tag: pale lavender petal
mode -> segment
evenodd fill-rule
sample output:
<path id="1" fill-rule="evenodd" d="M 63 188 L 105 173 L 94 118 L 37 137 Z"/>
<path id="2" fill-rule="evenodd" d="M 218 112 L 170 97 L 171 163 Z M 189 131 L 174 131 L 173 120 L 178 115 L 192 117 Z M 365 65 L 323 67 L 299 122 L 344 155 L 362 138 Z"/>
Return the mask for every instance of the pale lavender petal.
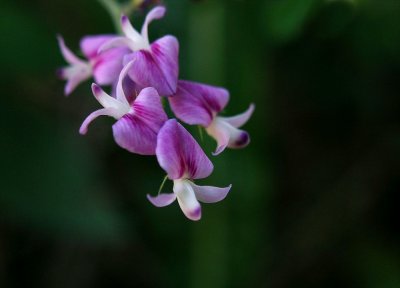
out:
<path id="1" fill-rule="evenodd" d="M 71 94 L 80 83 L 88 79 L 86 78 L 87 79 L 77 77 L 73 77 L 73 78 L 68 79 L 66 84 L 64 88 L 64 94 L 67 96 Z"/>
<path id="2" fill-rule="evenodd" d="M 134 64 L 132 68 L 129 72 L 129 75 L 133 81 L 144 87 L 155 87 L 161 96 L 168 96 L 173 94 L 176 92 L 179 68 L 178 63 L 179 44 L 176 38 L 172 36 L 165 36 L 151 44 L 151 50 L 140 50 L 126 56 L 124 60 L 124 64 L 134 59 Z"/>
<path id="3" fill-rule="evenodd" d="M 241 127 L 242 126 L 247 122 L 254 112 L 255 106 L 254 104 L 251 104 L 248 109 L 244 112 L 235 116 L 229 117 L 220 117 L 222 118 L 231 125 L 237 128 Z"/>
<path id="4" fill-rule="evenodd" d="M 154 206 L 159 207 L 164 207 L 169 205 L 174 202 L 176 198 L 176 194 L 175 193 L 171 193 L 169 194 L 160 194 L 156 196 L 152 196 L 148 194 L 147 193 L 147 198 Z"/>
<path id="5" fill-rule="evenodd" d="M 250 143 L 250 136 L 246 131 L 240 130 L 233 126 L 227 122 L 221 117 L 216 117 L 213 122 L 210 126 L 206 128 L 207 133 L 214 138 L 217 142 L 217 148 L 213 155 L 217 155 L 221 153 L 226 147 L 233 148 L 243 148 Z"/>
<path id="6" fill-rule="evenodd" d="M 81 39 L 80 43 L 80 47 L 82 52 L 85 56 L 86 58 L 91 59 L 95 58 L 98 54 L 98 50 L 103 44 L 112 39 L 116 37 L 115 35 L 89 35 L 91 36 L 86 36 Z"/>
<path id="7" fill-rule="evenodd" d="M 93 75 L 97 84 L 102 85 L 110 85 L 115 82 L 123 67 L 123 57 L 131 52 L 126 48 L 114 48 L 97 55 L 93 60 Z"/>
<path id="8" fill-rule="evenodd" d="M 210 186 L 200 186 L 193 184 L 195 183 L 190 182 L 190 186 L 191 185 L 198 200 L 205 203 L 214 203 L 222 200 L 226 197 L 232 186 L 231 184 L 227 187 L 222 188 Z"/>
<path id="9" fill-rule="evenodd" d="M 155 7 L 147 14 L 147 15 L 144 23 L 142 27 L 141 33 L 144 38 L 148 40 L 148 25 L 154 20 L 162 18 L 165 14 L 166 10 L 165 7 L 159 6 Z"/>
<path id="10" fill-rule="evenodd" d="M 114 138 L 117 144 L 131 152 L 143 155 L 154 155 L 157 142 L 157 134 L 164 123 L 167 119 L 167 115 L 165 113 L 161 104 L 161 100 L 156 90 L 151 87 L 149 87 L 142 90 L 134 102 L 130 112 L 125 115 L 113 125 L 113 130 Z"/>
<path id="11" fill-rule="evenodd" d="M 57 36 L 58 41 L 61 52 L 65 60 L 70 64 L 77 64 L 82 63 L 82 60 L 77 57 L 65 44 L 64 39 L 61 37 L 63 36 Z"/>
<path id="12" fill-rule="evenodd" d="M 177 197 L 179 205 L 180 205 L 181 209 L 187 218 L 194 221 L 200 220 L 201 216 L 201 208 L 200 204 L 197 200 L 193 189 L 189 183 L 185 180 L 175 180 L 173 190 Z"/>
<path id="13" fill-rule="evenodd" d="M 91 122 L 96 118 L 100 116 L 110 116 L 115 118 L 116 114 L 118 114 L 118 112 L 116 109 L 112 108 L 102 108 L 104 109 L 100 109 L 93 112 L 85 119 L 81 126 L 79 130 L 79 133 L 83 135 L 87 133 L 88 127 Z"/>
<path id="14" fill-rule="evenodd" d="M 179 80 L 177 90 L 175 94 L 168 98 L 172 109 L 177 118 L 190 125 L 201 125 L 207 128 L 211 123 L 214 116 L 222 110 L 227 104 L 229 100 L 229 93 L 226 89 L 198 83 L 183 80 Z"/>
<path id="15" fill-rule="evenodd" d="M 116 37 L 108 41 L 107 41 L 99 47 L 98 52 L 99 54 L 104 52 L 113 48 L 122 47 L 128 47 L 131 49 L 133 49 L 133 44 L 132 40 L 129 39 L 121 36 L 122 37 Z"/>
<path id="16" fill-rule="evenodd" d="M 157 144 L 156 153 L 159 164 L 167 173 L 170 179 L 178 179 L 182 178 L 195 179 L 205 178 L 211 174 L 213 169 L 213 165 L 196 141 L 185 128 L 174 119 L 171 119 L 166 122 L 159 132 L 157 139 Z"/>

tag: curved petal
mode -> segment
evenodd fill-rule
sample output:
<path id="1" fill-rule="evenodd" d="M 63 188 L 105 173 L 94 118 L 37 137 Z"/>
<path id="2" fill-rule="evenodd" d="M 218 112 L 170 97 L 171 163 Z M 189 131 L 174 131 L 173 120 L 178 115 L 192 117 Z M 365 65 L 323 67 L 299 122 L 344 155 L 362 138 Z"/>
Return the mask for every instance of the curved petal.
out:
<path id="1" fill-rule="evenodd" d="M 176 198 L 176 194 L 175 193 L 171 193 L 169 194 L 160 194 L 156 196 L 152 196 L 148 194 L 147 193 L 147 198 L 154 206 L 159 207 L 164 207 L 169 205 L 174 202 Z"/>
<path id="2" fill-rule="evenodd" d="M 68 96 L 68 95 L 72 93 L 79 84 L 89 79 L 91 75 L 91 68 L 83 65 L 79 65 L 79 67 L 75 67 L 73 66 L 65 68 L 58 71 L 62 71 L 61 73 L 59 72 L 59 77 L 60 75 L 63 79 L 67 79 L 67 82 L 64 89 L 64 94 Z"/>
<path id="3" fill-rule="evenodd" d="M 250 139 L 249 135 L 246 131 L 240 130 L 234 127 L 227 122 L 221 117 L 216 117 L 213 122 L 210 126 L 206 128 L 207 133 L 214 138 L 217 142 L 217 148 L 213 155 L 217 155 L 221 153 L 226 147 L 233 148 L 243 148 L 250 143 Z"/>
<path id="4" fill-rule="evenodd" d="M 128 113 L 130 109 L 129 105 L 127 103 L 125 104 L 110 96 L 106 93 L 105 93 L 101 87 L 94 83 L 92 85 L 92 90 L 93 94 L 100 104 L 105 108 L 112 108 L 119 112 L 118 115 L 117 119 L 121 118 L 124 114 Z"/>
<path id="5" fill-rule="evenodd" d="M 134 28 L 126 15 L 122 15 L 121 18 L 121 25 L 123 32 L 127 38 L 128 38 L 134 42 L 134 43 L 138 42 L 143 41 L 142 35 L 139 34 Z"/>
<path id="6" fill-rule="evenodd" d="M 161 96 L 168 96 L 174 94 L 176 91 L 179 71 L 178 62 L 179 45 L 177 39 L 172 36 L 165 36 L 150 45 L 150 50 L 141 50 L 128 55 L 124 58 L 124 64 L 134 59 L 135 61 L 132 68 L 129 72 L 129 75 L 134 82 L 144 87 L 155 87 Z"/>
<path id="7" fill-rule="evenodd" d="M 124 103 L 129 104 L 123 88 L 124 79 L 126 76 L 133 63 L 132 61 L 127 64 L 124 67 L 120 73 L 118 79 L 118 81 L 116 89 L 116 99 Z"/>
<path id="8" fill-rule="evenodd" d="M 100 109 L 93 112 L 85 119 L 81 126 L 79 130 L 79 133 L 83 135 L 87 133 L 88 127 L 91 122 L 96 118 L 100 116 L 110 116 L 116 118 L 116 116 L 118 113 L 118 111 L 116 109 L 112 108 L 102 108 L 104 109 Z"/>
<path id="9" fill-rule="evenodd" d="M 159 95 L 154 88 L 149 87 L 142 90 L 134 102 L 131 110 L 132 111 L 125 115 L 113 125 L 114 138 L 117 144 L 131 152 L 143 155 L 154 155 L 157 142 L 157 135 L 164 122 L 168 119 L 162 107 Z"/>
<path id="10" fill-rule="evenodd" d="M 82 52 L 85 56 L 86 58 L 91 59 L 95 58 L 98 54 L 98 50 L 100 47 L 102 45 L 108 41 L 117 37 L 114 35 L 90 35 L 82 38 L 80 42 L 80 47 Z"/>
<path id="11" fill-rule="evenodd" d="M 235 116 L 229 117 L 220 117 L 223 119 L 231 125 L 237 128 L 238 128 L 244 125 L 249 119 L 252 115 L 254 111 L 255 107 L 256 106 L 252 103 L 246 111 L 242 113 Z"/>
<path id="12" fill-rule="evenodd" d="M 97 55 L 93 60 L 93 75 L 97 84 L 101 85 L 110 85 L 116 81 L 123 67 L 123 57 L 131 52 L 126 48 L 115 48 L 110 50 L 109 50 Z"/>
<path id="13" fill-rule="evenodd" d="M 197 200 L 194 192 L 192 187 L 187 181 L 183 180 L 175 180 L 173 190 L 177 197 L 179 205 L 180 205 L 181 209 L 187 218 L 194 221 L 200 220 L 201 216 L 201 208 L 200 204 Z"/>
<path id="14" fill-rule="evenodd" d="M 121 37 L 116 37 L 108 41 L 107 41 L 100 46 L 98 50 L 98 54 L 102 53 L 113 48 L 122 47 L 127 47 L 134 51 L 134 45 L 133 41 L 126 37 L 120 36 Z"/>
<path id="15" fill-rule="evenodd" d="M 84 62 L 76 56 L 65 44 L 64 40 L 62 36 L 58 35 L 57 37 L 59 46 L 62 54 L 65 60 L 70 64 L 78 64 Z"/>
<path id="16" fill-rule="evenodd" d="M 172 96 L 168 98 L 172 109 L 177 118 L 190 125 L 201 125 L 207 128 L 211 123 L 215 114 L 219 113 L 227 104 L 229 100 L 229 93 L 226 89 L 198 83 L 180 80 L 178 82 L 177 92 Z"/>
<path id="17" fill-rule="evenodd" d="M 146 17 L 144 23 L 142 27 L 141 33 L 142 37 L 146 39 L 148 43 L 148 25 L 154 20 L 164 17 L 166 10 L 166 8 L 161 6 L 156 6 L 158 7 L 154 7 L 151 11 L 150 10 Z"/>
<path id="18" fill-rule="evenodd" d="M 194 191 L 196 198 L 200 201 L 206 203 L 213 203 L 218 202 L 222 200 L 226 197 L 232 186 L 231 184 L 227 187 L 222 188 L 210 186 L 198 186 L 191 182 L 189 182 Z"/>
<path id="19" fill-rule="evenodd" d="M 169 178 L 174 180 L 182 178 L 195 179 L 205 178 L 211 174 L 213 169 L 213 165 L 196 141 L 185 128 L 174 119 L 171 119 L 166 122 L 159 132 L 157 139 L 156 155 L 160 165 L 167 173 Z"/>

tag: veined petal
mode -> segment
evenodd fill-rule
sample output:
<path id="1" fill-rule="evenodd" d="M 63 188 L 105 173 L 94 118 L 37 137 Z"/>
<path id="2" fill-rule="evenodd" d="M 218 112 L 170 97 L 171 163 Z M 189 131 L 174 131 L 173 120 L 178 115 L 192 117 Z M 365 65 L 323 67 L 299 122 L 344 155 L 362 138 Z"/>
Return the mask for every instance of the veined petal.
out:
<path id="1" fill-rule="evenodd" d="M 211 174 L 213 169 L 213 165 L 196 141 L 185 128 L 174 119 L 171 119 L 166 122 L 159 132 L 157 139 L 157 144 L 156 153 L 159 164 L 167 173 L 169 178 L 174 180 L 182 178 L 195 179 L 205 178 Z"/>
<path id="2" fill-rule="evenodd" d="M 217 141 L 217 148 L 213 155 L 217 155 L 221 153 L 226 147 L 233 148 L 243 148 L 249 144 L 250 140 L 250 136 L 246 131 L 240 130 L 233 126 L 227 122 L 221 117 L 216 117 L 210 126 L 206 128 L 206 132 L 211 136 Z"/>
<path id="3" fill-rule="evenodd" d="M 168 96 L 173 94 L 176 92 L 179 70 L 178 61 L 179 45 L 177 40 L 175 37 L 167 35 L 152 43 L 149 50 L 141 50 L 128 55 L 124 58 L 124 63 L 134 60 L 135 62 L 129 72 L 129 75 L 134 82 L 144 87 L 153 87 L 163 96 Z"/>
<path id="4" fill-rule="evenodd" d="M 89 35 L 91 36 L 86 36 L 81 39 L 80 43 L 80 47 L 82 52 L 85 56 L 86 58 L 91 59 L 95 58 L 98 54 L 98 50 L 103 44 L 116 37 L 115 35 Z"/>
<path id="5" fill-rule="evenodd" d="M 255 106 L 254 104 L 250 104 L 249 108 L 244 112 L 235 116 L 229 117 L 219 117 L 221 118 L 228 123 L 233 126 L 237 128 L 241 127 L 242 126 L 247 122 L 254 112 Z"/>
<path id="6" fill-rule="evenodd" d="M 127 47 L 131 50 L 134 51 L 135 47 L 135 43 L 130 39 L 126 37 L 120 36 L 121 37 L 116 37 L 108 41 L 107 41 L 100 46 L 98 50 L 98 54 L 102 53 L 113 48 L 122 47 Z"/>
<path id="7" fill-rule="evenodd" d="M 58 41 L 61 52 L 65 60 L 70 64 L 79 64 L 83 62 L 83 61 L 76 56 L 65 44 L 64 39 L 61 37 L 63 36 L 57 36 Z"/>
<path id="8" fill-rule="evenodd" d="M 197 200 L 193 189 L 187 180 L 175 180 L 174 183 L 173 190 L 177 197 L 180 206 L 185 216 L 191 220 L 195 221 L 200 220 L 201 216 L 201 208 L 200 204 Z"/>
<path id="9" fill-rule="evenodd" d="M 109 50 L 97 55 L 92 61 L 93 69 L 93 75 L 97 84 L 102 85 L 110 85 L 116 81 L 123 67 L 122 62 L 123 64 L 123 58 L 126 54 L 130 53 L 130 50 L 126 48 L 116 48 Z"/>
<path id="10" fill-rule="evenodd" d="M 177 90 L 175 94 L 168 98 L 172 109 L 177 118 L 190 125 L 201 125 L 207 128 L 211 123 L 215 114 L 219 113 L 227 104 L 229 100 L 229 93 L 226 89 L 198 83 L 183 80 L 179 80 Z"/>
<path id="11" fill-rule="evenodd" d="M 192 182 L 188 181 L 188 182 L 191 186 L 192 187 L 194 192 L 197 199 L 198 200 L 205 203 L 213 203 L 218 202 L 222 200 L 226 197 L 232 186 L 231 184 L 227 187 L 222 188 L 210 186 L 199 186 L 195 184 Z"/>
<path id="12" fill-rule="evenodd" d="M 147 15 L 144 23 L 142 27 L 141 34 L 143 38 L 147 40 L 148 44 L 149 43 L 148 36 L 148 25 L 154 20 L 164 17 L 166 11 L 165 7 L 159 6 L 155 7 L 147 14 Z"/>
<path id="13" fill-rule="evenodd" d="M 154 206 L 159 207 L 164 207 L 169 205 L 174 202 L 176 198 L 176 194 L 174 193 L 170 193 L 168 194 L 160 194 L 156 196 L 152 196 L 148 194 L 147 193 L 147 198 Z"/>
<path id="14" fill-rule="evenodd" d="M 114 108 L 102 108 L 104 109 L 100 109 L 93 112 L 85 119 L 81 126 L 79 130 L 79 133 L 83 135 L 87 133 L 88 127 L 91 122 L 96 118 L 100 116 L 110 116 L 116 118 L 116 120 L 119 115 L 118 110 L 117 110 Z"/>
<path id="15" fill-rule="evenodd" d="M 123 103 L 105 93 L 101 87 L 94 83 L 92 85 L 92 90 L 93 94 L 101 105 L 105 108 L 112 108 L 119 112 L 118 115 L 117 119 L 121 118 L 124 115 L 129 112 L 130 108 L 128 104 L 127 103 Z"/>
<path id="16" fill-rule="evenodd" d="M 156 90 L 151 87 L 143 89 L 134 102 L 130 112 L 125 115 L 113 125 L 114 138 L 117 144 L 131 152 L 143 155 L 154 155 L 157 142 L 157 134 L 164 123 L 167 119 L 167 116 L 164 111 L 161 104 L 160 98 Z"/>

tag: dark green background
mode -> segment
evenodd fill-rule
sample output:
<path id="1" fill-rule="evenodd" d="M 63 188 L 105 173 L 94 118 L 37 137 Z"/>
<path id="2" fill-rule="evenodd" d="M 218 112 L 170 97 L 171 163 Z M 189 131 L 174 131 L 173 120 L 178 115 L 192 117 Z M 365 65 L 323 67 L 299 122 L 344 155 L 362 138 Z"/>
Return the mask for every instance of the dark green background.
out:
<path id="1" fill-rule="evenodd" d="M 90 82 L 83 84 L 68 98 L 63 97 L 63 82 L 56 79 L 55 68 L 65 65 L 58 48 L 56 34 L 61 33 L 70 47 L 77 51 L 79 38 L 87 34 L 112 33 L 114 28 L 106 11 L 94 0 L 0 0 L 1 127 L 0 242 L 0 287 L 208 287 L 343 287 L 400 288 L 399 203 L 400 167 L 400 0 L 320 1 L 316 0 L 224 1 L 165 0 L 168 12 L 164 19 L 150 24 L 150 39 L 173 33 L 180 41 L 180 78 L 228 87 L 231 93 L 231 100 L 225 112 L 228 116 L 244 111 L 252 101 L 256 104 L 256 112 L 245 128 L 251 133 L 252 143 L 245 150 L 228 150 L 217 158 L 210 155 L 216 144 L 206 136 L 201 144 L 216 166 L 213 175 L 200 183 L 218 186 L 233 184 L 232 192 L 222 203 L 203 205 L 203 219 L 197 223 L 186 220 L 176 203 L 164 209 L 154 208 L 144 196 L 148 193 L 156 194 L 164 174 L 154 157 L 143 157 L 128 153 L 114 143 L 111 131 L 112 119 L 97 119 L 86 137 L 78 135 L 78 128 L 85 117 L 99 106 L 90 91 Z M 141 27 L 143 12 L 132 17 L 135 27 Z M 200 138 L 195 128 L 193 135 Z"/>

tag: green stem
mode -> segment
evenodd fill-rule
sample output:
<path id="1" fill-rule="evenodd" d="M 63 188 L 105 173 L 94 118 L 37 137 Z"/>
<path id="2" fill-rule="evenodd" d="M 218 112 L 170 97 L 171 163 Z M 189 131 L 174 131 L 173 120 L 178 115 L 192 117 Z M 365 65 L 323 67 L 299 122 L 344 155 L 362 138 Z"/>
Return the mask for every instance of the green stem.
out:
<path id="1" fill-rule="evenodd" d="M 121 10 L 123 10 L 120 4 L 115 0 L 98 0 L 98 1 L 109 13 L 111 17 L 116 30 L 120 35 L 122 32 L 120 22 L 120 18 L 123 11 Z"/>

